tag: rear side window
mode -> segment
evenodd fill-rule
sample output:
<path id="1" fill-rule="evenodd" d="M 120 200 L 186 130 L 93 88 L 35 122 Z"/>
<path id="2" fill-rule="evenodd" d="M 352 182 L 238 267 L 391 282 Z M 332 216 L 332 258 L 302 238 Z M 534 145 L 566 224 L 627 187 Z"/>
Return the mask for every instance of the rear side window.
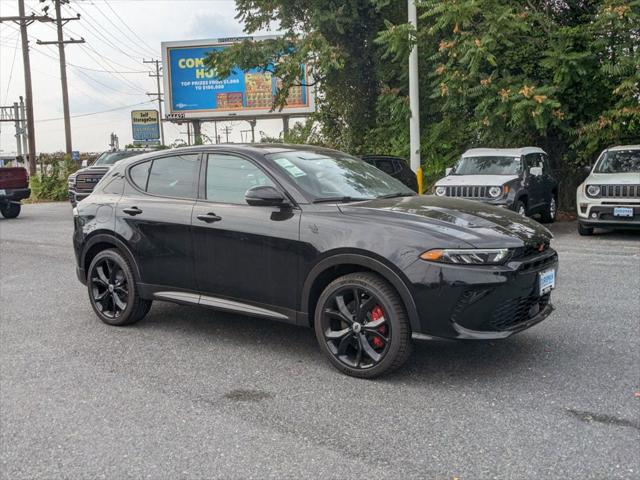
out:
<path id="1" fill-rule="evenodd" d="M 182 198 L 196 198 L 197 188 L 199 164 L 197 154 L 192 154 L 188 155 L 177 155 L 160 158 L 153 160 L 149 172 L 146 187 L 146 191 L 151 194 L 162 196 Z M 132 174 L 132 179 L 138 184 Z M 142 176 L 144 172 L 140 172 Z"/>
<path id="2" fill-rule="evenodd" d="M 229 155 L 211 154 L 208 158 L 206 185 L 206 198 L 213 202 L 237 204 L 246 204 L 244 197 L 247 190 L 256 186 L 274 186 L 273 182 L 255 165 L 246 159 Z"/>
<path id="3" fill-rule="evenodd" d="M 142 190 L 146 191 L 147 183 L 151 161 L 148 161 L 132 166 L 129 171 L 129 175 L 131 179 L 136 186 Z"/>

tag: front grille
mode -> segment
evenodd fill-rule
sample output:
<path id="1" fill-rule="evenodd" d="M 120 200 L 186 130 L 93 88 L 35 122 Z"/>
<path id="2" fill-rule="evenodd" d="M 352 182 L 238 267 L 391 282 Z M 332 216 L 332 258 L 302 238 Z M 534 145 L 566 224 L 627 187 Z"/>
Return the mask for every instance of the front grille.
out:
<path id="1" fill-rule="evenodd" d="M 446 196 L 454 197 L 473 198 L 490 198 L 488 191 L 490 187 L 486 186 L 446 186 Z"/>
<path id="2" fill-rule="evenodd" d="M 640 184 L 636 185 L 599 185 L 600 189 L 600 194 L 595 197 L 604 198 L 640 198 Z"/>
<path id="3" fill-rule="evenodd" d="M 518 260 L 538 255 L 542 253 L 547 251 L 550 247 L 550 242 L 541 242 L 537 243 L 526 244 L 525 246 L 516 248 L 512 250 L 511 260 Z"/>
<path id="4" fill-rule="evenodd" d="M 494 330 L 503 331 L 512 329 L 534 317 L 548 305 L 550 301 L 550 293 L 540 296 L 533 295 L 526 297 L 520 297 L 509 300 L 503 303 L 494 311 L 489 324 Z"/>
<path id="5" fill-rule="evenodd" d="M 98 173 L 81 173 L 77 175 L 76 180 L 76 190 L 89 193 L 93 191 L 98 182 L 99 182 L 106 172 L 102 172 Z"/>

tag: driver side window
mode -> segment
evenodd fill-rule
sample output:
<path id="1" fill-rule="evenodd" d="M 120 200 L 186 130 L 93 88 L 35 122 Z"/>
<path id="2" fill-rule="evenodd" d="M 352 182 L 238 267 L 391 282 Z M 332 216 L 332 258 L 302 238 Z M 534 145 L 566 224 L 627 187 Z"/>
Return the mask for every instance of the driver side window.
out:
<path id="1" fill-rule="evenodd" d="M 218 154 L 209 154 L 208 159 L 206 181 L 206 200 L 219 203 L 238 204 L 246 205 L 245 194 L 250 188 L 258 186 L 275 186 L 265 173 L 247 159 L 230 155 Z"/>

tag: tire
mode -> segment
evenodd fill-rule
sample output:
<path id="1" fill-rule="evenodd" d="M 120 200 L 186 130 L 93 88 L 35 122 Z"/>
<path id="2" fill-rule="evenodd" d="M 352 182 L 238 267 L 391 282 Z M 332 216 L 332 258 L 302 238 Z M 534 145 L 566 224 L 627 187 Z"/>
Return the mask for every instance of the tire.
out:
<path id="1" fill-rule="evenodd" d="M 584 236 L 589 236 L 593 235 L 594 231 L 594 227 L 587 227 L 580 223 L 578 223 L 578 229 L 579 235 Z"/>
<path id="2" fill-rule="evenodd" d="M 520 213 L 522 215 L 527 216 L 527 208 L 526 204 L 522 200 L 518 200 L 515 204 L 514 206 L 514 210 L 516 213 Z"/>
<path id="3" fill-rule="evenodd" d="M 12 219 L 18 217 L 21 211 L 21 203 L 16 203 L 10 202 L 8 203 L 4 203 L 0 205 L 0 212 L 2 216 L 8 219 Z"/>
<path id="4" fill-rule="evenodd" d="M 551 223 L 555 222 L 557 213 L 557 199 L 555 195 L 552 195 L 545 209 L 541 215 L 541 219 L 542 223 Z"/>
<path id="5" fill-rule="evenodd" d="M 145 317 L 152 305 L 152 301 L 143 299 L 139 295 L 132 269 L 128 261 L 116 249 L 108 249 L 97 254 L 92 261 L 88 270 L 87 281 L 88 294 L 93 309 L 96 314 L 104 323 L 114 326 L 121 326 L 133 324 Z"/>
<path id="6" fill-rule="evenodd" d="M 366 272 L 345 275 L 331 282 L 322 293 L 317 304 L 314 317 L 314 324 L 316 337 L 321 349 L 327 356 L 335 368 L 348 375 L 360 378 L 374 378 L 390 372 L 402 366 L 410 355 L 412 346 L 411 337 L 411 330 L 405 306 L 394 288 L 378 275 Z M 356 298 L 360 307 L 356 309 Z"/>

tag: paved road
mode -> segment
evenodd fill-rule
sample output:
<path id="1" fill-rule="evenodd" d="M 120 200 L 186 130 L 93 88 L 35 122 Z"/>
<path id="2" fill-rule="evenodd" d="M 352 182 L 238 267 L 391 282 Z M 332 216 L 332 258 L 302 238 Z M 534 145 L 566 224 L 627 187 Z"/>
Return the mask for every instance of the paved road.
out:
<path id="1" fill-rule="evenodd" d="M 105 478 L 198 479 L 221 478 L 407 478 L 438 479 L 639 478 L 640 469 L 640 348 L 640 235 L 606 234 L 590 238 L 577 237 L 573 223 L 554 226 L 561 263 L 555 315 L 541 324 L 507 341 L 486 343 L 439 342 L 418 344 L 406 368 L 391 377 L 375 381 L 358 380 L 341 375 L 322 358 L 311 331 L 274 323 L 157 302 L 144 322 L 130 328 L 113 328 L 100 323 L 92 313 L 83 286 L 75 280 L 71 235 L 70 208 L 65 204 L 26 206 L 17 221 L 0 220 L 0 477 L 6 479 Z"/>

